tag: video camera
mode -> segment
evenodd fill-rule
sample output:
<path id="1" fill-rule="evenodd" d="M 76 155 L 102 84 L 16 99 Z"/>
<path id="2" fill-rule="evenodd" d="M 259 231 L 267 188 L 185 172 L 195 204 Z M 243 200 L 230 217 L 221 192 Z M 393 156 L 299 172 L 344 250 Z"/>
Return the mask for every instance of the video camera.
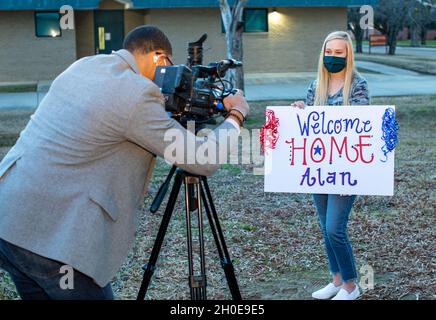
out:
<path id="1" fill-rule="evenodd" d="M 200 122 L 207 122 L 212 116 L 224 113 L 223 99 L 229 95 L 236 92 L 230 82 L 224 79 L 227 71 L 232 68 L 241 67 L 242 62 L 232 59 L 227 59 L 216 62 L 212 62 L 207 65 L 202 65 L 203 55 L 203 43 L 207 38 L 207 34 L 203 34 L 199 40 L 194 42 L 188 43 L 188 59 L 186 65 L 162 66 L 157 67 L 154 81 L 160 88 L 162 93 L 165 98 L 165 107 L 166 111 L 171 113 L 173 118 L 183 123 L 189 120 L 194 120 Z"/>

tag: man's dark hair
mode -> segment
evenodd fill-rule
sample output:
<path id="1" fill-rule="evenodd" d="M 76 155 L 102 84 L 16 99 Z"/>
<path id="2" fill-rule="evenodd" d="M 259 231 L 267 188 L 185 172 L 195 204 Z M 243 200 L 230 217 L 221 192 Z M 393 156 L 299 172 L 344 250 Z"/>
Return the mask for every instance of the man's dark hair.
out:
<path id="1" fill-rule="evenodd" d="M 136 51 L 143 53 L 148 53 L 154 51 L 162 50 L 167 54 L 172 55 L 172 48 L 171 44 L 169 40 L 166 36 L 158 27 L 150 25 L 144 25 L 135 28 L 128 33 L 124 40 L 123 44 L 123 48 L 131 52 L 132 53 Z"/>

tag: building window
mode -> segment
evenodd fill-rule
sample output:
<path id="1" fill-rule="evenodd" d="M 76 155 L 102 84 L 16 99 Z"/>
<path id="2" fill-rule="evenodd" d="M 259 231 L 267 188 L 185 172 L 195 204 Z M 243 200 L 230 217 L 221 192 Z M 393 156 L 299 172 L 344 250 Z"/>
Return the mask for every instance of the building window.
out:
<path id="1" fill-rule="evenodd" d="M 268 32 L 268 9 L 244 9 L 243 15 L 244 27 L 244 32 L 254 33 L 257 32 Z M 225 27 L 221 19 L 221 32 L 225 34 Z"/>
<path id="2" fill-rule="evenodd" d="M 59 12 L 35 12 L 35 35 L 38 37 L 61 37 L 60 20 L 60 16 Z"/>
<path id="3" fill-rule="evenodd" d="M 244 12 L 243 16 L 244 24 L 244 32 L 268 32 L 268 9 L 245 9 Z"/>

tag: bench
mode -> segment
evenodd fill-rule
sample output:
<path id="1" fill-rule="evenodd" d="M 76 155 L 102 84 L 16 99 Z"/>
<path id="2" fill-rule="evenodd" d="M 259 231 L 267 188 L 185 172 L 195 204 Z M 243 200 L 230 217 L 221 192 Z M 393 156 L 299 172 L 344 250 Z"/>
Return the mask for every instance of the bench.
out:
<path id="1" fill-rule="evenodd" d="M 387 39 L 386 35 L 376 35 L 374 34 L 369 36 L 369 54 L 371 54 L 371 48 L 374 46 L 385 46 L 386 48 L 386 54 L 388 51 Z"/>

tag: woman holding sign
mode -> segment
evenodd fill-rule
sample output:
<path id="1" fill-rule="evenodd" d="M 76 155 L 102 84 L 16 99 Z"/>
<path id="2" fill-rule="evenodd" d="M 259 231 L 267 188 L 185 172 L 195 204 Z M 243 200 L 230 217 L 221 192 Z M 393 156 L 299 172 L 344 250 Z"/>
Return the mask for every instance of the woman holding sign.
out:
<path id="1" fill-rule="evenodd" d="M 309 106 L 369 105 L 370 101 L 367 82 L 355 69 L 353 46 L 350 36 L 347 32 L 338 31 L 328 35 L 323 44 L 319 62 L 317 79 L 313 81 L 308 90 L 306 102 L 298 101 L 292 104 L 293 107 L 303 108 Z M 360 296 L 360 291 L 356 283 L 357 273 L 351 245 L 347 235 L 347 225 L 350 213 L 356 196 L 352 195 L 314 194 L 314 200 L 319 217 L 320 224 L 323 234 L 330 270 L 334 279 L 327 286 L 313 293 L 312 297 L 317 299 L 354 300 Z"/>

